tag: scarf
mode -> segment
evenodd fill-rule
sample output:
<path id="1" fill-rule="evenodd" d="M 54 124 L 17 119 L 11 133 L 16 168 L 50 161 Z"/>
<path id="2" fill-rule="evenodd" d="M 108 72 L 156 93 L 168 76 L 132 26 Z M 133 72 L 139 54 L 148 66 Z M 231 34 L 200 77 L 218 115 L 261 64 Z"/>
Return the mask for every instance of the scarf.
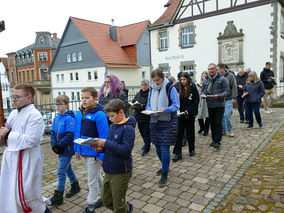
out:
<path id="1" fill-rule="evenodd" d="M 154 83 L 153 82 L 152 88 L 150 102 L 151 107 L 152 111 L 157 111 L 161 109 L 162 108 L 168 107 L 169 103 L 166 87 L 169 82 L 170 81 L 166 78 L 164 78 L 164 80 L 162 84 L 160 85 L 159 86 Z M 157 124 L 158 120 L 163 121 L 169 121 L 170 119 L 170 114 L 168 114 L 162 113 L 164 114 L 160 114 L 157 116 L 151 116 L 152 122 Z"/>
<path id="2" fill-rule="evenodd" d="M 104 88 L 104 97 L 108 96 L 108 95 L 110 92 L 110 87 L 108 90 L 105 86 Z"/>
<path id="3" fill-rule="evenodd" d="M 213 84 L 215 80 L 219 77 L 219 73 L 217 72 L 212 78 L 209 74 L 208 77 L 208 83 L 206 89 L 206 94 L 208 94 L 212 95 L 213 93 Z"/>

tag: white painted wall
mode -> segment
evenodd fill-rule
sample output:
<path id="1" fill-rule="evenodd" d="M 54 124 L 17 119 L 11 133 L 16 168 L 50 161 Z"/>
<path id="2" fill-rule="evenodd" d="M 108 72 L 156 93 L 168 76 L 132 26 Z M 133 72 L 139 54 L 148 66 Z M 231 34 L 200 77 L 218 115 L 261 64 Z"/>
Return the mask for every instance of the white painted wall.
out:
<path id="1" fill-rule="evenodd" d="M 157 45 L 158 30 L 151 31 L 151 55 L 153 68 L 158 67 L 158 64 L 165 63 L 169 63 L 171 75 L 176 76 L 180 70 L 179 66 L 181 61 L 195 61 L 196 67 L 196 79 L 199 80 L 202 71 L 206 70 L 209 63 L 218 63 L 218 42 L 217 38 L 219 35 L 219 31 L 223 33 L 228 21 L 234 20 L 233 21 L 238 30 L 243 28 L 244 38 L 243 46 L 244 48 L 243 53 L 244 67 L 250 67 L 259 74 L 263 68 L 266 61 L 271 61 L 270 55 L 271 55 L 270 49 L 272 46 L 270 43 L 271 36 L 269 26 L 271 25 L 272 19 L 271 14 L 273 10 L 270 3 L 266 5 L 257 7 L 221 15 L 206 18 L 193 21 L 195 26 L 196 42 L 195 46 L 192 48 L 181 49 L 178 45 L 179 30 L 179 24 L 168 28 L 169 34 L 169 47 L 167 51 L 159 52 Z M 177 56 L 177 59 L 173 59 L 173 56 Z"/>
<path id="2" fill-rule="evenodd" d="M 2 62 L 0 62 L 0 68 L 1 80 L 1 84 L 6 84 L 9 86 L 5 88 L 2 87 L 2 92 L 3 108 L 6 109 L 7 109 L 7 101 L 11 102 L 10 103 L 10 107 L 12 107 L 12 102 L 10 98 L 11 93 L 10 88 L 10 86 L 7 75 L 6 74 L 6 70 Z"/>

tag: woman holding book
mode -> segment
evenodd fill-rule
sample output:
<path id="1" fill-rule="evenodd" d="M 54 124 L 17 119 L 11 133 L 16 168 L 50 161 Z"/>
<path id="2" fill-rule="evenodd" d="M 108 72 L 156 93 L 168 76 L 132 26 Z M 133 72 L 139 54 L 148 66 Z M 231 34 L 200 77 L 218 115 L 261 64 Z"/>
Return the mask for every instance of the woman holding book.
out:
<path id="1" fill-rule="evenodd" d="M 156 113 L 151 115 L 150 124 L 150 131 L 151 141 L 155 146 L 157 154 L 162 164 L 162 168 L 157 171 L 157 175 L 161 175 L 161 178 L 159 182 L 159 187 L 164 187 L 167 182 L 168 174 L 170 163 L 171 156 L 170 155 L 170 146 L 175 144 L 176 139 L 177 123 L 177 112 L 180 106 L 178 94 L 175 88 L 172 83 L 172 81 L 167 79 L 162 71 L 158 68 L 151 73 L 151 77 L 153 81 L 149 93 L 147 105 L 146 109 L 153 111 L 159 111 Z"/>
<path id="2" fill-rule="evenodd" d="M 132 101 L 132 107 L 135 110 L 134 115 L 138 124 L 138 128 L 144 142 L 144 145 L 142 149 L 142 156 L 145 156 L 150 150 L 151 139 L 150 138 L 150 116 L 140 112 L 146 109 L 145 108 L 147 104 L 148 97 L 149 91 L 149 82 L 146 78 L 141 81 L 141 88 L 139 92 L 137 93 Z"/>
<path id="3" fill-rule="evenodd" d="M 257 72 L 251 72 L 249 75 L 247 82 L 245 85 L 244 93 L 243 94 L 244 102 L 246 103 L 247 111 L 247 115 L 249 122 L 249 124 L 247 128 L 252 128 L 253 126 L 253 111 L 254 113 L 259 127 L 263 127 L 260 112 L 260 107 L 261 99 L 264 95 L 265 94 L 265 90 L 263 82 L 259 79 L 256 73 Z"/>
<path id="4" fill-rule="evenodd" d="M 195 118 L 198 112 L 199 94 L 195 84 L 191 80 L 189 73 L 182 73 L 180 80 L 179 79 L 180 84 L 179 88 L 180 110 L 180 114 L 178 118 L 178 129 L 177 140 L 173 152 L 175 155 L 172 161 L 176 162 L 182 159 L 182 138 L 183 140 L 185 129 L 186 131 L 189 150 L 189 156 L 195 156 Z"/>

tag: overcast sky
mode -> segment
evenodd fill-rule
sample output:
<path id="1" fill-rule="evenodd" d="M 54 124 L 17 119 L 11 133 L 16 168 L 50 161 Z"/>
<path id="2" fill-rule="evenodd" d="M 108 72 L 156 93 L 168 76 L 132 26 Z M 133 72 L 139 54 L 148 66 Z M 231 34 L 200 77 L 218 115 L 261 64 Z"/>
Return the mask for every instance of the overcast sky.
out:
<path id="1" fill-rule="evenodd" d="M 8 0 L 0 2 L 0 21 L 5 20 L 6 30 L 0 33 L 0 57 L 7 57 L 7 53 L 13 52 L 32 44 L 35 40 L 36 32 L 43 31 L 47 31 L 51 33 L 56 33 L 60 39 L 70 16 L 108 24 L 111 24 L 111 20 L 113 17 L 116 26 L 121 26 L 146 20 L 150 20 L 152 23 L 160 17 L 165 10 L 164 5 L 169 0 L 78 0 L 50 0 L 46 1 L 32 0 Z"/>

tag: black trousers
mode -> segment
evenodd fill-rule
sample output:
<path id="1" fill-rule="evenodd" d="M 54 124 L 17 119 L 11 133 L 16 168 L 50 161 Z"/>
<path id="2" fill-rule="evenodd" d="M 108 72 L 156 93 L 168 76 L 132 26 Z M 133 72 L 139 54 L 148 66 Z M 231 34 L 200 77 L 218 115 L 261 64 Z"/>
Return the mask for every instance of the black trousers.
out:
<path id="1" fill-rule="evenodd" d="M 209 125 L 210 123 L 209 118 L 206 118 L 204 123 L 204 119 L 198 119 L 199 127 L 200 125 L 200 130 L 202 130 L 206 133 L 208 133 L 209 129 Z"/>
<path id="2" fill-rule="evenodd" d="M 218 143 L 220 144 L 222 139 L 222 120 L 224 112 L 224 107 L 218 107 L 214 108 L 208 108 L 210 124 L 211 127 L 212 137 L 213 142 Z"/>
<path id="3" fill-rule="evenodd" d="M 195 117 L 191 116 L 188 117 L 182 116 L 178 118 L 178 130 L 176 143 L 173 152 L 175 154 L 182 154 L 182 142 L 184 135 L 185 130 L 186 130 L 187 138 L 188 142 L 189 152 L 191 152 L 195 150 Z"/>
<path id="4" fill-rule="evenodd" d="M 141 135 L 143 139 L 145 145 L 144 149 L 147 151 L 151 150 L 150 149 L 151 142 L 150 135 L 150 122 L 141 122 L 143 123 L 138 122 L 138 128 Z"/>

